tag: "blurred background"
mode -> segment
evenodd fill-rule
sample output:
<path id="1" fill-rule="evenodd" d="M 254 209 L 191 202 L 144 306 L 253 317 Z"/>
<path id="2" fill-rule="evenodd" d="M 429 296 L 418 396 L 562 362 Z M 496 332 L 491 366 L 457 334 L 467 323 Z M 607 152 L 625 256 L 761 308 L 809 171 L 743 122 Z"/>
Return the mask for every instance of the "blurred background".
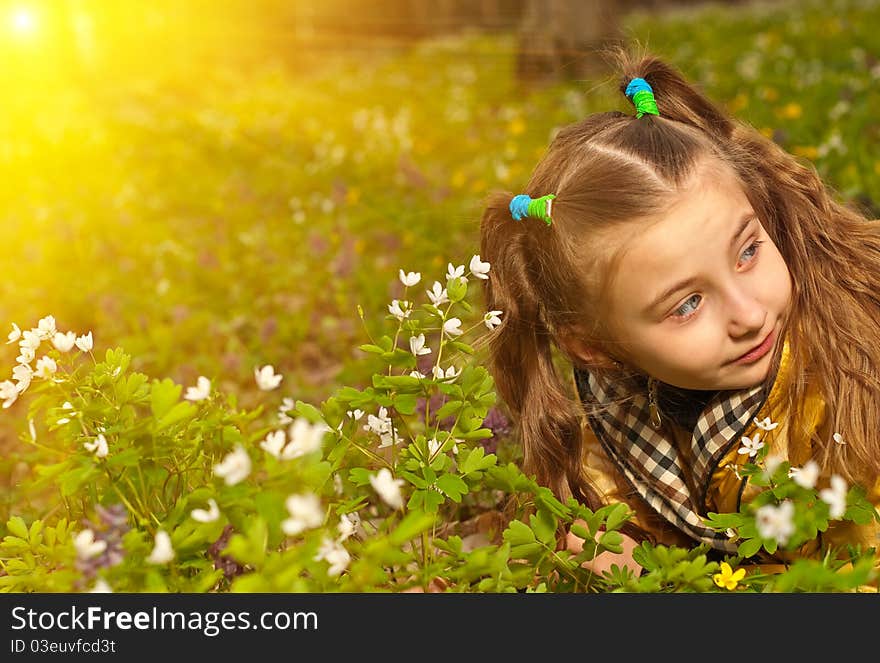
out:
<path id="1" fill-rule="evenodd" d="M 238 392 L 243 407 L 262 401 L 269 410 L 288 397 L 318 404 L 339 385 L 365 386 L 376 367 L 356 346 L 391 330 L 386 306 L 403 292 L 397 270 L 421 272 L 416 303 L 436 279 L 444 283 L 448 263 L 466 265 L 478 249 L 479 202 L 493 188 L 518 192 L 557 128 L 600 110 L 633 111 L 593 50 L 612 41 L 638 40 L 682 70 L 713 99 L 818 169 L 832 187 L 876 217 L 880 168 L 877 80 L 880 76 L 880 2 L 857 0 L 730 2 L 459 0 L 150 0 L 0 0 L 0 229 L 0 326 L 29 329 L 51 314 L 61 331 L 93 332 L 96 357 L 117 345 L 132 355 L 133 369 L 188 385 L 204 374 L 220 389 Z M 0 446 L 13 443 L 26 426 L 26 404 L 21 400 L 0 413 Z M 279 391 L 257 394 L 252 369 L 268 363 L 285 376 Z M 0 343 L 1 381 L 11 376 L 18 345 Z"/>

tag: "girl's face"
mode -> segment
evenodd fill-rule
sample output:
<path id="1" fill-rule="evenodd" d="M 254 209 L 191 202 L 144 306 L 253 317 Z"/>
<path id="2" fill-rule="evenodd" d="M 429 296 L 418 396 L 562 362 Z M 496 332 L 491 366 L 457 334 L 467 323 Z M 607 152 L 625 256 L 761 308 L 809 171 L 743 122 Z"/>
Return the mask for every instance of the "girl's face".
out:
<path id="1" fill-rule="evenodd" d="M 668 213 L 636 231 L 627 245 L 610 292 L 616 331 L 615 336 L 629 360 L 649 375 L 665 383 L 688 389 L 717 390 L 751 388 L 766 378 L 774 351 L 782 341 L 779 336 L 791 299 L 791 283 L 788 268 L 731 172 L 707 168 L 695 179 Z M 737 361 L 760 345 L 758 355 Z"/>

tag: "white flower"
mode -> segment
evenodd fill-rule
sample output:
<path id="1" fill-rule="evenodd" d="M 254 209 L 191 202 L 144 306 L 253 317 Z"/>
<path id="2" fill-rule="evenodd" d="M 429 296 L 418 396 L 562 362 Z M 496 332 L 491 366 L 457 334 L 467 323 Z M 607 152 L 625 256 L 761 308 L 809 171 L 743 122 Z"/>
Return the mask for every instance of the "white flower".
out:
<path id="1" fill-rule="evenodd" d="M 760 449 L 764 447 L 764 443 L 759 441 L 760 433 L 755 433 L 754 437 L 750 438 L 746 436 L 742 436 L 742 446 L 738 450 L 738 454 L 747 454 L 751 457 L 754 457 Z"/>
<path id="2" fill-rule="evenodd" d="M 770 504 L 760 507 L 756 513 L 756 523 L 760 536 L 767 539 L 775 539 L 779 545 L 785 545 L 795 528 L 793 523 L 794 505 L 790 500 L 785 500 L 778 506 Z"/>
<path id="3" fill-rule="evenodd" d="M 435 438 L 432 438 L 427 441 L 429 456 L 433 457 L 442 446 L 444 444 Z"/>
<path id="4" fill-rule="evenodd" d="M 846 510 L 846 504 L 847 486 L 846 482 L 841 476 L 834 474 L 830 480 L 830 488 L 823 489 L 819 492 L 820 497 L 830 508 L 830 517 L 836 519 L 842 518 Z"/>
<path id="5" fill-rule="evenodd" d="M 37 361 L 34 373 L 37 377 L 48 379 L 57 372 L 57 363 L 51 358 L 45 355 Z"/>
<path id="6" fill-rule="evenodd" d="M 336 576 L 342 573 L 347 567 L 350 562 L 351 558 L 349 553 L 341 543 L 334 541 L 330 538 L 325 536 L 319 549 L 314 558 L 315 561 L 326 560 L 330 565 L 327 573 L 331 576 Z"/>
<path id="7" fill-rule="evenodd" d="M 14 383 L 10 380 L 6 380 L 0 383 L 0 400 L 3 400 L 3 408 L 5 409 L 10 407 L 17 399 L 20 392 Z"/>
<path id="8" fill-rule="evenodd" d="M 60 352 L 69 352 L 74 346 L 76 338 L 76 333 L 69 331 L 66 333 L 56 332 L 52 338 L 52 343 Z"/>
<path id="9" fill-rule="evenodd" d="M 318 527 L 323 523 L 324 515 L 320 502 L 317 496 L 311 493 L 290 495 L 286 500 L 286 507 L 291 517 L 282 522 L 282 530 L 289 535 L 295 535 L 307 529 Z"/>
<path id="10" fill-rule="evenodd" d="M 447 275 L 447 280 L 457 278 L 461 278 L 464 282 L 468 282 L 467 276 L 464 276 L 464 266 L 460 265 L 455 267 L 453 267 L 452 263 L 448 263 Z"/>
<path id="11" fill-rule="evenodd" d="M 417 370 L 412 370 L 408 375 L 417 379 L 422 379 L 428 376 L 426 376 L 426 375 L 421 372 Z"/>
<path id="12" fill-rule="evenodd" d="M 47 340 L 52 338 L 56 332 L 56 324 L 53 316 L 49 315 L 39 320 L 38 325 L 34 330 L 42 340 Z"/>
<path id="13" fill-rule="evenodd" d="M 792 467 L 789 471 L 788 476 L 794 479 L 795 483 L 804 488 L 809 489 L 814 488 L 818 479 L 820 471 L 819 465 L 813 460 L 809 460 L 803 467 Z"/>
<path id="14" fill-rule="evenodd" d="M 494 310 L 487 312 L 484 316 L 483 321 L 486 327 L 490 330 L 492 330 L 496 327 L 501 324 L 500 316 L 502 315 L 502 311 L 498 310 Z"/>
<path id="15" fill-rule="evenodd" d="M 275 374 L 273 365 L 266 365 L 262 367 L 254 369 L 255 380 L 259 388 L 260 389 L 266 391 L 272 390 L 278 387 L 283 378 L 283 376 L 279 374 Z"/>
<path id="16" fill-rule="evenodd" d="M 102 459 L 108 455 L 108 446 L 107 441 L 103 433 L 99 433 L 93 442 L 84 442 L 83 446 L 89 451 L 94 453 L 95 456 Z"/>
<path id="17" fill-rule="evenodd" d="M 841 445 L 845 445 L 846 443 L 844 439 L 840 433 L 836 432 L 833 435 L 833 439 L 836 443 Z"/>
<path id="18" fill-rule="evenodd" d="M 215 465 L 213 469 L 214 474 L 225 479 L 226 485 L 234 485 L 242 481 L 250 474 L 251 468 L 251 460 L 247 452 L 241 444 L 236 444 L 234 451 L 228 453 L 220 463 Z"/>
<path id="19" fill-rule="evenodd" d="M 432 287 L 432 290 L 427 290 L 426 292 L 433 305 L 438 307 L 443 304 L 449 302 L 447 289 L 443 287 L 439 281 L 435 281 Z"/>
<path id="20" fill-rule="evenodd" d="M 332 429 L 322 422 L 313 424 L 303 417 L 297 417 L 289 428 L 289 441 L 282 453 L 282 459 L 288 460 L 321 450 L 325 433 Z"/>
<path id="21" fill-rule="evenodd" d="M 353 410 L 347 410 L 346 413 L 349 417 L 356 421 L 360 419 L 364 415 L 364 411 L 357 408 Z"/>
<path id="22" fill-rule="evenodd" d="M 773 475 L 778 467 L 784 460 L 783 456 L 775 455 L 768 455 L 765 459 L 764 463 L 765 465 L 765 475 L 769 477 Z"/>
<path id="23" fill-rule="evenodd" d="M 479 254 L 472 256 L 469 266 L 470 270 L 475 277 L 482 279 L 488 279 L 488 273 L 490 269 L 490 263 L 481 261 Z"/>
<path id="24" fill-rule="evenodd" d="M 410 304 L 407 300 L 400 300 L 394 299 L 388 307 L 389 312 L 396 318 L 401 321 L 405 318 L 409 317 L 412 311 Z"/>
<path id="25" fill-rule="evenodd" d="M 401 479 L 395 479 L 388 468 L 381 468 L 376 475 L 370 475 L 370 482 L 374 489 L 385 503 L 395 509 L 404 507 L 400 487 L 405 482 Z"/>
<path id="26" fill-rule="evenodd" d="M 409 343 L 411 351 L 416 356 L 428 354 L 432 352 L 431 348 L 425 346 L 425 337 L 423 333 L 416 336 L 410 336 Z"/>
<path id="27" fill-rule="evenodd" d="M 448 336 L 452 337 L 461 335 L 464 332 L 460 329 L 461 321 L 458 317 L 454 317 L 447 320 L 443 323 L 443 330 Z"/>
<path id="28" fill-rule="evenodd" d="M 337 528 L 339 532 L 339 540 L 344 541 L 356 532 L 360 524 L 360 518 L 357 512 L 340 515 L 340 521 Z"/>
<path id="29" fill-rule="evenodd" d="M 364 430 L 373 432 L 380 436 L 380 448 L 386 447 L 400 442 L 399 436 L 391 418 L 388 416 L 386 407 L 380 407 L 378 418 L 370 413 L 367 418 L 367 424 L 363 426 Z"/>
<path id="30" fill-rule="evenodd" d="M 209 508 L 207 510 L 199 508 L 193 509 L 191 512 L 191 517 L 195 520 L 203 523 L 214 522 L 219 518 L 220 514 L 218 506 L 216 502 L 213 498 L 209 498 L 208 501 Z"/>
<path id="31" fill-rule="evenodd" d="M 154 539 L 154 547 L 147 559 L 148 562 L 154 564 L 164 564 L 170 562 L 174 557 L 174 551 L 172 547 L 170 536 L 164 530 L 158 530 Z"/>
<path id="32" fill-rule="evenodd" d="M 432 366 L 432 374 L 436 379 L 441 380 L 449 378 L 453 378 L 460 374 L 460 369 L 457 371 L 454 365 L 450 365 L 445 371 L 437 366 Z"/>
<path id="33" fill-rule="evenodd" d="M 12 343 L 20 339 L 21 335 L 21 331 L 19 327 L 14 323 L 12 323 L 13 330 L 8 334 L 8 338 L 7 343 L 8 344 Z"/>
<path id="34" fill-rule="evenodd" d="M 90 351 L 93 347 L 93 340 L 92 333 L 90 330 L 87 334 L 77 337 L 75 344 L 81 351 L 86 352 Z"/>
<path id="35" fill-rule="evenodd" d="M 199 401 L 207 399 L 210 395 L 211 387 L 211 382 L 206 376 L 199 376 L 197 380 L 197 386 L 193 387 L 188 387 L 184 397 L 186 400 L 195 401 Z"/>
<path id="36" fill-rule="evenodd" d="M 30 384 L 34 374 L 33 370 L 29 365 L 23 364 L 17 364 L 13 369 L 13 379 L 17 381 L 16 388 L 19 393 L 24 392 Z"/>
<path id="37" fill-rule="evenodd" d="M 401 268 L 399 271 L 399 279 L 405 286 L 409 287 L 417 285 L 419 282 L 421 277 L 420 273 L 416 272 L 411 272 L 405 273 Z"/>
<path id="38" fill-rule="evenodd" d="M 86 529 L 81 531 L 74 537 L 73 541 L 77 554 L 80 559 L 86 560 L 101 554 L 106 549 L 107 545 L 106 541 L 102 540 L 95 540 L 94 532 L 90 529 Z"/>
<path id="39" fill-rule="evenodd" d="M 30 363 L 35 357 L 35 349 L 30 347 L 24 346 L 20 346 L 20 353 L 16 359 L 17 363 L 22 365 L 26 365 Z"/>
<path id="40" fill-rule="evenodd" d="M 281 425 L 286 425 L 292 423 L 293 419 L 287 413 L 295 408 L 295 402 L 293 398 L 289 397 L 284 397 L 278 411 L 278 420 Z"/>
<path id="41" fill-rule="evenodd" d="M 19 347 L 22 349 L 28 348 L 36 350 L 39 346 L 42 340 L 39 334 L 32 330 L 27 330 L 22 333 L 22 337 L 19 343 Z"/>
<path id="42" fill-rule="evenodd" d="M 758 420 L 757 418 L 754 418 L 754 422 L 757 427 L 765 431 L 769 431 L 774 429 L 780 424 L 771 422 L 770 417 L 766 417 L 762 420 Z"/>
<path id="43" fill-rule="evenodd" d="M 265 439 L 261 442 L 259 446 L 275 458 L 280 458 L 283 447 L 284 448 L 286 441 L 286 434 L 284 430 L 277 430 L 268 433 Z"/>
<path id="44" fill-rule="evenodd" d="M 113 590 L 105 580 L 99 578 L 95 583 L 91 590 L 89 590 L 89 593 L 112 593 Z"/>

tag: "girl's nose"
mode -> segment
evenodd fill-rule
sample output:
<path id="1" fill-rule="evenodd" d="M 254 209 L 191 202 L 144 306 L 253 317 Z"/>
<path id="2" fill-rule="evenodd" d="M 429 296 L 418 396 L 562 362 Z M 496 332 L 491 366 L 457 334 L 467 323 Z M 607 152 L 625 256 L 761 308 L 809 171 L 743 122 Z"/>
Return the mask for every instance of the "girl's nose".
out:
<path id="1" fill-rule="evenodd" d="M 741 290 L 729 292 L 728 300 L 729 322 L 730 335 L 738 337 L 759 331 L 766 325 L 767 310 L 760 301 L 750 294 Z"/>

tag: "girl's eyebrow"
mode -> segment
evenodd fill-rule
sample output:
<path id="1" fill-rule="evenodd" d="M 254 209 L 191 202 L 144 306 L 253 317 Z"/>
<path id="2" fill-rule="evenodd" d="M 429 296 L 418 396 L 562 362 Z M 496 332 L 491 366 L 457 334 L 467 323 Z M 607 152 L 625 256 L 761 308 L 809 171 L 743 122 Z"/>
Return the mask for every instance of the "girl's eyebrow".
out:
<path id="1" fill-rule="evenodd" d="M 672 285 L 659 294 L 644 310 L 644 314 L 649 314 L 667 299 L 679 291 L 689 287 L 696 281 L 696 277 L 690 277 Z M 752 211 L 748 211 L 741 219 L 737 230 L 733 235 L 730 242 L 730 249 L 733 248 L 740 237 L 756 217 L 756 214 Z"/>

